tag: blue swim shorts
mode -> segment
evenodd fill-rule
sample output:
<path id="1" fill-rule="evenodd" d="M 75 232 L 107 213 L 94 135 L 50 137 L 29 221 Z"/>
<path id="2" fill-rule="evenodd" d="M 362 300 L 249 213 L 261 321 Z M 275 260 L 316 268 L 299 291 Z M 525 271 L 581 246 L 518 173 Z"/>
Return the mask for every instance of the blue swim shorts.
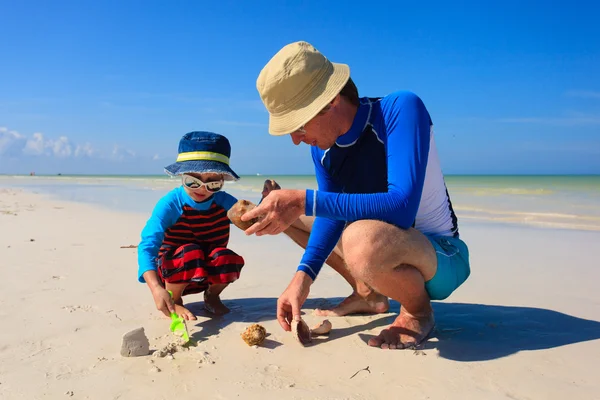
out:
<path id="1" fill-rule="evenodd" d="M 435 276 L 424 284 L 429 295 L 432 300 L 441 300 L 445 299 L 467 280 L 470 274 L 469 252 L 468 247 L 461 239 L 453 237 L 441 236 L 427 236 L 436 251 L 437 259 L 437 270 Z"/>

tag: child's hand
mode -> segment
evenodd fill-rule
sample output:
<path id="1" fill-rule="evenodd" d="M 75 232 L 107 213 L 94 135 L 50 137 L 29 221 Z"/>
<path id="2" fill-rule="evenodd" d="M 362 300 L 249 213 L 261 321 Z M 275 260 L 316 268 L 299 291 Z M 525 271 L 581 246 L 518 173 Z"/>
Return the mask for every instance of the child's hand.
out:
<path id="1" fill-rule="evenodd" d="M 175 313 L 175 306 L 171 297 L 167 290 L 160 286 L 155 288 L 151 289 L 151 292 L 155 302 L 157 310 L 161 311 L 165 316 L 170 317 L 171 313 Z"/>

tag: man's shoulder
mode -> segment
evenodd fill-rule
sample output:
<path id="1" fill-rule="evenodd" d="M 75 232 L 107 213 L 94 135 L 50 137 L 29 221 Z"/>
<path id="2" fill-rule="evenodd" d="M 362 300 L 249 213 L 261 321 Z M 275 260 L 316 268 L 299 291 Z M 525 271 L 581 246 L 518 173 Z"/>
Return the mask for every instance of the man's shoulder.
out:
<path id="1" fill-rule="evenodd" d="M 379 101 L 383 110 L 385 108 L 395 107 L 399 108 L 408 103 L 422 102 L 421 98 L 415 93 L 411 91 L 407 90 L 397 90 L 399 91 L 392 92 L 381 98 Z"/>
<path id="2" fill-rule="evenodd" d="M 432 124 L 431 117 L 422 99 L 414 92 L 406 90 L 398 90 L 400 91 L 393 92 L 379 99 L 379 110 L 378 114 L 380 119 L 380 123 L 386 125 L 395 123 L 400 116 L 411 118 L 417 118 L 421 115 L 426 115 L 429 120 L 429 123 Z"/>

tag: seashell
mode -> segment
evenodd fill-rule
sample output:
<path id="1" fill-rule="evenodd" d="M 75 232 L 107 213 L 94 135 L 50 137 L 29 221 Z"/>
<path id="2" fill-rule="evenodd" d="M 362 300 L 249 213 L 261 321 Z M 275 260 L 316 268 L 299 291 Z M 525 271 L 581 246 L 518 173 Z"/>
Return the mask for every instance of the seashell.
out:
<path id="1" fill-rule="evenodd" d="M 233 224 L 242 230 L 246 230 L 255 223 L 258 222 L 258 218 L 255 218 L 249 221 L 242 221 L 241 218 L 242 215 L 256 207 L 256 205 L 251 202 L 247 200 L 240 199 L 228 210 L 227 215 Z"/>
<path id="2" fill-rule="evenodd" d="M 292 321 L 291 327 L 293 336 L 296 340 L 304 346 L 305 345 L 311 342 L 311 333 L 310 329 L 306 323 L 301 319 Z"/>
<path id="3" fill-rule="evenodd" d="M 324 335 L 328 334 L 331 330 L 332 329 L 332 325 L 330 321 L 329 320 L 325 320 L 320 323 L 314 326 L 311 330 L 311 334 L 316 335 Z"/>
<path id="4" fill-rule="evenodd" d="M 263 342 L 266 337 L 266 329 L 262 326 L 258 324 L 253 324 L 246 329 L 241 335 L 242 339 L 250 346 L 259 345 Z"/>

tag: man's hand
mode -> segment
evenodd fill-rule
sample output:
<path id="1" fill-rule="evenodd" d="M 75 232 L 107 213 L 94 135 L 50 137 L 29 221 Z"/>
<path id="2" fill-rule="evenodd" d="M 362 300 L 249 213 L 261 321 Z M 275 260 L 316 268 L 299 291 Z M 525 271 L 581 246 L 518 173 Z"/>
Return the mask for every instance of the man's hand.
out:
<path id="1" fill-rule="evenodd" d="M 146 271 L 143 276 L 150 290 L 154 300 L 157 310 L 161 311 L 165 316 L 170 317 L 171 313 L 175 313 L 175 307 L 172 299 L 170 295 L 166 289 L 160 285 L 156 271 Z"/>
<path id="2" fill-rule="evenodd" d="M 269 180 L 265 180 L 262 192 L 262 197 L 261 202 L 271 191 L 276 190 L 280 190 L 281 188 L 279 184 L 275 181 L 270 179 Z"/>
<path id="3" fill-rule="evenodd" d="M 248 235 L 256 234 L 260 236 L 268 234 L 275 235 L 284 231 L 305 212 L 305 191 L 299 190 L 290 190 L 282 189 L 270 192 L 268 196 L 263 199 L 262 203 L 252 210 L 242 215 L 241 220 L 248 221 L 258 217 L 258 222 L 253 225 L 244 232 Z"/>
<path id="4" fill-rule="evenodd" d="M 295 319 L 299 319 L 301 315 L 301 308 L 308 296 L 310 291 L 310 286 L 312 283 L 312 279 L 305 273 L 301 271 L 298 271 L 286 289 L 279 298 L 277 304 L 277 318 L 282 328 L 286 331 L 291 331 L 291 322 Z"/>

